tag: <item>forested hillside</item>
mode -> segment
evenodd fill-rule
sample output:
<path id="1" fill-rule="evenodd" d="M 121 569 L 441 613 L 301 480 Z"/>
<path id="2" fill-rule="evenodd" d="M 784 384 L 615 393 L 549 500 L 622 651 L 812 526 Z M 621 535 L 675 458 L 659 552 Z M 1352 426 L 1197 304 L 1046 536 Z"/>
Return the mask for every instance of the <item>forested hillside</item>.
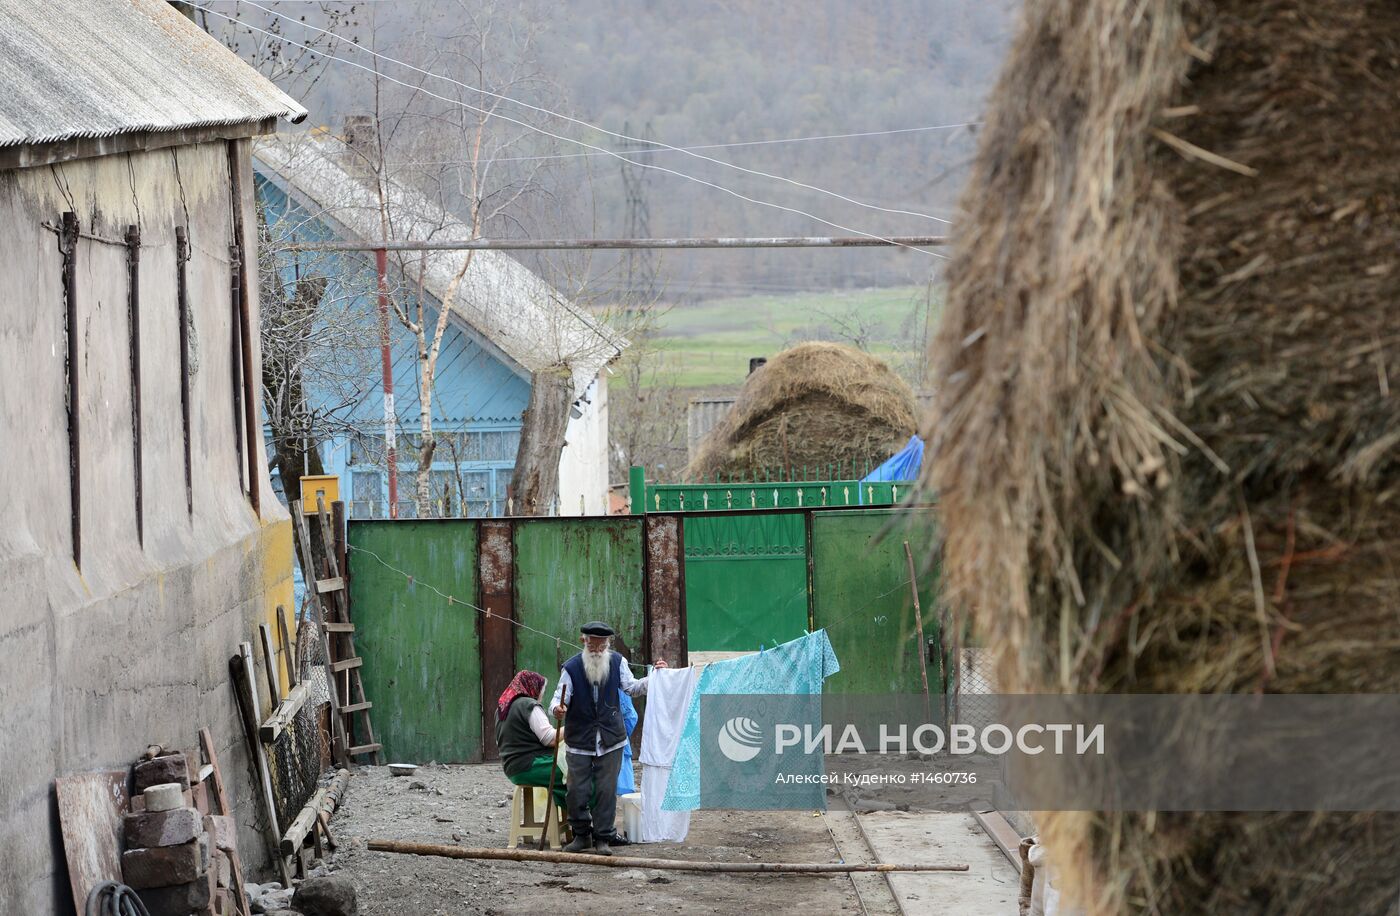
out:
<path id="1" fill-rule="evenodd" d="M 305 5 L 297 14 L 377 50 L 474 87 L 478 39 L 486 24 L 485 76 L 526 73 L 506 94 L 617 132 L 645 135 L 675 146 L 746 143 L 861 132 L 902 130 L 877 136 L 733 146 L 697 151 L 717 159 L 790 178 L 881 207 L 949 217 L 975 144 L 974 127 L 908 131 L 976 121 L 1006 49 L 1018 5 L 1017 0 L 812 0 L 778 3 L 755 0 L 573 0 L 567 3 L 402 0 L 394 3 Z M 664 149 L 637 157 L 651 165 L 681 171 L 748 197 L 811 213 L 843 228 L 754 203 L 661 171 L 632 168 L 633 205 L 630 217 L 622 163 L 569 142 L 577 139 L 611 150 L 626 148 L 620 139 L 508 103 L 498 110 L 564 137 L 516 136 L 501 154 L 560 157 L 528 164 L 539 192 L 524 195 L 509 216 L 489 227 L 496 234 L 620 236 L 635 232 L 653 235 L 937 234 L 946 224 L 924 218 L 883 212 Z M 792 290 L 921 284 L 939 261 L 916 252 L 868 251 L 676 253 L 633 268 L 651 267 L 670 298 Z M 375 94 L 366 70 L 304 54 L 302 64 L 325 66 L 318 81 L 299 92 L 312 109 L 312 122 L 338 129 L 345 115 L 370 110 Z M 381 72 L 432 92 L 481 103 L 483 96 L 381 60 Z M 239 2 L 220 9 L 263 27 L 276 23 L 286 37 L 305 42 L 317 34 Z M 387 113 L 397 105 L 451 107 L 394 83 L 380 84 L 380 106 Z M 604 255 L 587 264 L 596 286 L 625 285 L 626 272 Z M 403 140 L 432 133 L 432 118 L 397 136 L 409 156 L 437 165 L 428 145 Z M 264 35 L 245 31 L 238 50 L 247 56 L 279 46 Z M 294 60 L 262 64 L 285 84 L 297 82 Z M 362 65 L 376 63 L 367 53 L 341 44 L 333 53 Z M 214 17 L 210 29 L 229 37 L 230 24 Z M 522 133 L 519 126 L 492 121 L 500 131 Z"/>
<path id="2" fill-rule="evenodd" d="M 955 124 L 976 120 L 1005 50 L 1016 4 L 1007 0 L 904 0 L 777 3 L 748 0 L 696 3 L 679 0 L 587 0 L 567 4 L 546 35 L 544 68 L 554 73 L 581 115 L 616 131 L 629 123 L 635 136 L 649 126 L 654 137 L 676 146 L 723 143 Z M 948 217 L 974 145 L 969 127 L 868 137 L 706 150 L 705 155 L 784 176 L 882 206 Z M 771 251 L 743 254 L 674 256 L 663 267 L 678 290 L 731 293 L 749 290 L 861 286 L 920 281 L 928 260 L 908 253 Z M 647 187 L 650 231 L 658 235 L 760 235 L 845 233 L 807 218 L 749 204 L 672 176 L 651 172 Z M 807 211 L 847 227 L 871 232 L 919 234 L 942 231 L 940 222 L 874 211 L 667 151 L 647 161 L 690 172 L 743 193 Z M 609 230 L 627 223 L 618 162 L 594 161 L 600 226 Z"/>

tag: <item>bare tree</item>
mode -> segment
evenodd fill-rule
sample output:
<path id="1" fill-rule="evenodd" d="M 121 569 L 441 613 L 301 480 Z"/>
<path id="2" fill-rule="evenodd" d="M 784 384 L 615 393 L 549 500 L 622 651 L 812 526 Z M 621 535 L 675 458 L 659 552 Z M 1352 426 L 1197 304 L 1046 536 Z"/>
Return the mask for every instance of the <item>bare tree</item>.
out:
<path id="1" fill-rule="evenodd" d="M 549 195 L 540 181 L 541 161 L 525 154 L 551 151 L 518 108 L 511 107 L 508 120 L 499 117 L 511 98 L 538 98 L 551 87 L 539 77 L 533 57 L 539 25 L 545 18 L 519 6 L 454 0 L 432 34 L 420 33 L 414 55 L 424 69 L 457 80 L 449 89 L 436 82 L 430 92 L 407 91 L 375 74 L 372 151 L 361 156 L 378 196 L 382 237 L 424 240 L 438 236 L 467 239 L 522 229 L 522 213 L 529 197 Z M 528 514 L 546 513 L 557 499 L 559 459 L 579 380 L 578 367 L 596 360 L 613 336 L 579 332 L 595 322 L 573 298 L 588 285 L 583 281 L 566 283 L 567 294 L 558 293 L 547 283 L 514 293 L 540 298 L 529 345 L 534 354 L 530 403 L 524 416 L 513 486 L 515 511 Z M 438 363 L 450 317 L 462 296 L 482 297 L 484 281 L 472 282 L 473 271 L 486 255 L 469 250 L 457 258 L 435 308 L 426 289 L 426 275 L 447 260 L 437 253 L 395 254 L 397 273 L 406 280 L 391 301 L 396 319 L 414 338 L 417 359 L 418 417 L 416 500 L 424 513 L 432 506 L 431 473 L 438 443 L 433 416 Z M 422 194 L 433 205 L 408 215 L 393 202 L 403 186 Z"/>
<path id="2" fill-rule="evenodd" d="M 318 445 L 351 428 L 350 413 L 370 388 L 376 352 L 373 330 L 359 313 L 358 302 L 368 291 L 351 276 L 342 275 L 324 256 L 288 251 L 303 230 L 302 221 L 285 214 L 281 220 L 269 221 L 264 204 L 258 205 L 259 234 L 260 327 L 264 410 L 274 452 L 273 461 L 288 499 L 296 499 L 301 475 L 324 473 Z"/>
<path id="3" fill-rule="evenodd" d="M 662 479 L 680 471 L 686 463 L 686 401 L 676 381 L 676 373 L 659 344 L 660 323 L 670 307 L 654 294 L 644 300 L 622 307 L 629 320 L 627 334 L 631 345 L 617 362 L 610 414 L 610 468 L 613 479 L 626 481 L 630 467 L 637 465 L 649 468 Z"/>
<path id="4" fill-rule="evenodd" d="M 294 98 L 305 98 L 322 79 L 333 56 L 343 47 L 356 41 L 352 31 L 358 24 L 357 3 L 319 2 L 305 4 L 297 16 L 302 23 L 309 22 L 323 31 L 298 30 L 292 37 L 285 34 L 285 20 L 252 4 L 236 2 L 211 16 L 206 8 L 181 0 L 170 0 L 173 6 L 244 59 Z"/>

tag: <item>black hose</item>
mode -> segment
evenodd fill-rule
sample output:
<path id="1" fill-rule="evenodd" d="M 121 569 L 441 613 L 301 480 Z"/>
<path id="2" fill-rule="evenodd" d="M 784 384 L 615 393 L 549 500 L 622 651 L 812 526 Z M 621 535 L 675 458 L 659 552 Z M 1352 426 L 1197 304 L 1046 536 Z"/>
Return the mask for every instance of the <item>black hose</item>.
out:
<path id="1" fill-rule="evenodd" d="M 134 890 L 127 886 L 114 881 L 106 881 L 94 886 L 87 897 L 83 916 L 150 916 L 149 912 Z"/>

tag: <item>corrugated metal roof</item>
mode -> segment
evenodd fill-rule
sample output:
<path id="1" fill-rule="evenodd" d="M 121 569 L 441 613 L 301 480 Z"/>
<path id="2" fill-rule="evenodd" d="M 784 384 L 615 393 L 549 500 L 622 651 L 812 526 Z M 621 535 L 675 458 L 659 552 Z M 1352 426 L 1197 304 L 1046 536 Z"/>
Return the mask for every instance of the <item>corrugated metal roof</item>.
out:
<path id="1" fill-rule="evenodd" d="M 453 313 L 530 373 L 561 364 L 571 367 L 576 393 L 581 393 L 605 365 L 617 357 L 629 341 L 605 328 L 515 258 L 502 251 L 477 250 L 452 305 Z M 262 171 L 313 205 L 312 215 L 345 233 L 349 239 L 364 241 L 382 238 L 378 196 L 367 183 L 355 177 L 344 165 L 344 146 L 338 139 L 303 135 L 262 138 L 254 144 L 254 156 Z M 460 239 L 470 237 L 469 227 L 418 191 L 389 181 L 386 196 L 391 221 L 400 239 Z M 423 288 L 440 302 L 469 253 L 461 251 L 427 252 Z"/>
<path id="2" fill-rule="evenodd" d="M 0 0 L 0 146 L 35 144 L 144 131 L 168 131 L 205 126 L 243 124 L 278 116 L 297 123 L 306 116 L 307 110 L 163 0 Z"/>

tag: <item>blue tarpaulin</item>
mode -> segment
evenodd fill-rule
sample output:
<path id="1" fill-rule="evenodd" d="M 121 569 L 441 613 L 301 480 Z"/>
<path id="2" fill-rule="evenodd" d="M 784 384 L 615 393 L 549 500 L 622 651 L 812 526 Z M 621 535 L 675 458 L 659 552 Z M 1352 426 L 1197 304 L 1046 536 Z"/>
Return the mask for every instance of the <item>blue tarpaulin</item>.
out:
<path id="1" fill-rule="evenodd" d="M 908 443 L 898 452 L 861 480 L 861 482 L 914 481 L 919 478 L 924 450 L 924 442 L 916 435 L 911 437 Z M 864 489 L 858 491 L 861 495 L 861 504 L 864 502 Z"/>

